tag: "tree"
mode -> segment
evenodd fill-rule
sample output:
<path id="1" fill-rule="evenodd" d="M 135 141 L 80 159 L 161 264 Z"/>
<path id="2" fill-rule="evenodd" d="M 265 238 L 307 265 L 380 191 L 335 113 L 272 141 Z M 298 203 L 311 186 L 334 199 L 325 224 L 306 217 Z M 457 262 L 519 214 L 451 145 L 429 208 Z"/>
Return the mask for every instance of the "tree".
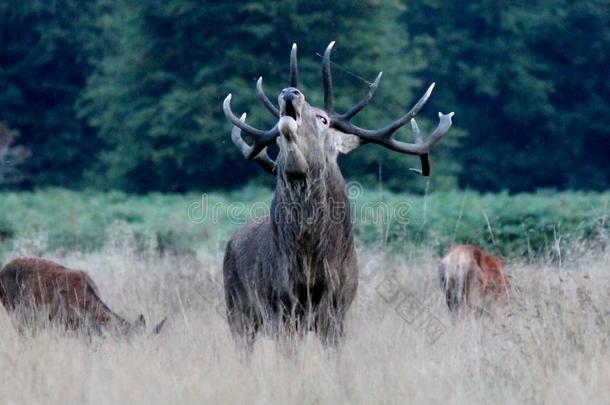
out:
<path id="1" fill-rule="evenodd" d="M 379 70 L 385 71 L 377 96 L 355 122 L 363 127 L 378 127 L 406 111 L 433 80 L 439 85 L 418 119 L 424 130 L 434 125 L 436 111 L 456 111 L 455 126 L 432 155 L 434 188 L 449 188 L 455 185 L 489 191 L 505 189 L 515 192 L 546 188 L 606 189 L 610 184 L 606 153 L 610 146 L 610 82 L 606 71 L 610 63 L 610 4 L 605 0 L 539 0 L 498 5 L 498 1 L 452 2 L 437 0 L 353 0 L 326 3 L 320 0 L 215 2 L 198 0 L 98 0 L 84 4 L 75 0 L 27 1 L 0 4 L 0 121 L 20 134 L 17 144 L 33 153 L 20 167 L 24 181 L 12 184 L 21 188 L 51 186 L 118 188 L 139 192 L 239 187 L 248 181 L 273 182 L 237 153 L 229 138 L 230 126 L 222 114 L 221 101 L 231 91 L 235 110 L 249 112 L 248 121 L 261 128 L 275 123 L 255 98 L 255 82 L 261 74 L 268 94 L 274 95 L 287 84 L 288 54 L 292 42 L 298 42 L 302 89 L 314 105 L 321 105 L 320 54 L 331 39 L 337 41 L 334 70 L 337 110 L 342 111 L 362 97 Z M 421 190 L 427 182 L 405 170 L 418 165 L 417 158 L 401 157 L 369 144 L 341 161 L 346 177 L 372 184 L 381 178 L 385 186 L 398 190 Z M 409 139 L 413 136 L 405 130 L 399 137 Z"/>
<path id="2" fill-rule="evenodd" d="M 12 145 L 18 136 L 18 132 L 10 129 L 5 123 L 0 122 L 0 186 L 17 183 L 23 180 L 23 176 L 19 169 L 19 165 L 23 163 L 29 156 L 29 151 L 22 147 Z"/>
<path id="3" fill-rule="evenodd" d="M 21 186 L 61 185 L 75 187 L 80 185 L 81 175 L 93 160 L 94 153 L 99 146 L 93 132 L 76 115 L 74 104 L 81 91 L 88 73 L 88 64 L 83 58 L 79 22 L 82 15 L 87 12 L 87 6 L 75 0 L 4 2 L 0 4 L 0 100 L 0 120 L 20 133 L 19 144 L 30 150 L 35 157 L 24 162 L 22 168 L 26 181 Z"/>
<path id="4" fill-rule="evenodd" d="M 425 89 L 425 83 L 414 78 L 415 73 L 427 65 L 423 55 L 410 47 L 406 35 L 399 33 L 396 17 L 404 10 L 394 1 L 374 2 L 359 0 L 341 2 L 305 1 L 277 2 L 242 1 L 238 3 L 183 0 L 141 2 L 122 0 L 111 4 L 103 1 L 98 4 L 97 31 L 98 46 L 91 47 L 90 54 L 95 67 L 79 104 L 79 112 L 107 143 L 107 151 L 103 153 L 104 175 L 97 177 L 99 184 L 138 191 L 155 190 L 183 191 L 192 188 L 235 187 L 252 178 L 253 164 L 243 160 L 229 141 L 230 126 L 222 115 L 221 104 L 227 93 L 233 93 L 236 111 L 251 108 L 248 120 L 259 126 L 273 126 L 273 120 L 260 106 L 255 97 L 255 82 L 262 73 L 268 94 L 275 94 L 287 84 L 289 50 L 293 41 L 299 43 L 301 82 L 306 96 L 316 104 L 321 104 L 320 53 L 331 39 L 337 40 L 338 50 L 334 58 L 339 64 L 335 74 L 339 109 L 346 108 L 360 99 L 379 70 L 384 70 L 384 81 L 378 98 L 360 121 L 361 125 L 376 126 L 402 113 Z M 385 175 L 393 179 L 389 184 L 402 189 L 402 177 L 407 176 L 406 166 L 418 164 L 416 159 L 407 162 L 371 145 L 359 151 L 345 163 L 347 175 L 378 174 L 377 161 L 383 161 Z M 450 182 L 450 175 L 443 180 Z"/>
<path id="5" fill-rule="evenodd" d="M 603 190 L 610 186 L 610 171 L 608 167 L 608 152 L 610 148 L 610 82 L 608 74 L 610 63 L 610 3 L 603 0 L 591 0 L 576 2 L 555 0 L 537 3 L 533 10 L 523 10 L 521 15 L 526 33 L 525 40 L 529 51 L 538 55 L 541 64 L 546 66 L 544 73 L 552 82 L 552 91 L 548 94 L 553 114 L 544 124 L 543 130 L 553 142 L 535 141 L 532 152 L 555 156 L 550 176 L 560 177 L 558 185 L 562 188 Z"/>
<path id="6" fill-rule="evenodd" d="M 436 0 L 426 0 L 412 4 L 404 22 L 409 33 L 430 57 L 431 70 L 450 90 L 439 97 L 440 103 L 456 106 L 456 115 L 469 134 L 457 152 L 463 163 L 463 171 L 459 177 L 462 187 L 467 185 L 480 190 L 498 190 L 525 191 L 543 187 L 597 189 L 607 188 L 610 183 L 606 152 L 610 147 L 608 127 L 610 114 L 610 84 L 607 73 L 610 48 L 610 8 L 606 0 L 587 0 L 573 2 L 562 0 L 542 0 L 501 4 L 491 0 L 472 2 L 444 2 Z"/>

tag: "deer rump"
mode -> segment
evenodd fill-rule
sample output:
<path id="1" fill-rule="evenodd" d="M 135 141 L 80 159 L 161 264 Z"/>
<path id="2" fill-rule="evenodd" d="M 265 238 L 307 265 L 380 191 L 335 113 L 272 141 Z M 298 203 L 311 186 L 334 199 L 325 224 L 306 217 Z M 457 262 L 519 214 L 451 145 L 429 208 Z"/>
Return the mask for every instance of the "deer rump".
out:
<path id="1" fill-rule="evenodd" d="M 83 271 L 73 270 L 51 261 L 35 258 L 18 258 L 7 264 L 0 272 L 0 301 L 8 312 L 18 311 L 25 315 L 33 315 L 33 319 L 42 314 L 52 322 L 62 324 L 68 329 L 100 333 L 103 329 L 123 335 L 139 332 L 145 330 L 145 319 L 141 314 L 133 325 L 115 313 L 101 300 L 97 286 L 91 278 Z M 160 331 L 165 321 L 165 319 L 154 328 L 155 334 Z"/>
<path id="2" fill-rule="evenodd" d="M 443 258 L 439 267 L 439 275 L 441 287 L 444 293 L 447 305 L 451 311 L 456 311 L 465 306 L 479 309 L 483 309 L 494 302 L 505 300 L 508 296 L 510 285 L 510 277 L 504 273 L 502 262 L 499 257 L 488 254 L 475 246 L 469 245 L 460 245 L 452 248 Z"/>

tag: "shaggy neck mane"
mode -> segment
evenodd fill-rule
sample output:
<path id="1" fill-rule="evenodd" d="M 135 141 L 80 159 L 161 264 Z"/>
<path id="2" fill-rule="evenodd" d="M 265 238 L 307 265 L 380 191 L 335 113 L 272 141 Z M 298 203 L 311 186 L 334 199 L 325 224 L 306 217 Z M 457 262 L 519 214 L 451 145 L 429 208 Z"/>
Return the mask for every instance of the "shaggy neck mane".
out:
<path id="1" fill-rule="evenodd" d="M 350 204 L 345 189 L 345 183 L 336 162 L 326 163 L 323 169 L 300 177 L 289 176 L 282 172 L 278 175 L 276 190 L 271 209 L 271 222 L 274 239 L 278 251 L 294 261 L 306 261 L 309 267 L 342 260 L 353 245 L 353 235 Z"/>

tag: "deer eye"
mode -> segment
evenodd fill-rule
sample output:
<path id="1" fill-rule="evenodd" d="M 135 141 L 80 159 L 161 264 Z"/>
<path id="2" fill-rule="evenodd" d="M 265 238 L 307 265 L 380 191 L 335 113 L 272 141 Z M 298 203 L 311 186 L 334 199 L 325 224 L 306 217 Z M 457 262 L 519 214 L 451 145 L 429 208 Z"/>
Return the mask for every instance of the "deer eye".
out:
<path id="1" fill-rule="evenodd" d="M 318 117 L 323 124 L 326 125 L 328 124 L 328 119 L 326 117 L 319 115 Z"/>

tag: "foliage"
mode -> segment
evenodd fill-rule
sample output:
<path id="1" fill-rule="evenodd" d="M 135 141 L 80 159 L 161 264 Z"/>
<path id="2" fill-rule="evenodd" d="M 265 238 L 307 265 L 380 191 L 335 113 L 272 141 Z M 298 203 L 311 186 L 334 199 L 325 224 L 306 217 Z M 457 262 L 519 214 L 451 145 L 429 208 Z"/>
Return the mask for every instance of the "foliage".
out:
<path id="1" fill-rule="evenodd" d="M 21 180 L 22 176 L 19 170 L 19 165 L 23 163 L 27 158 L 29 154 L 28 150 L 21 146 L 14 146 L 14 142 L 18 137 L 18 132 L 10 129 L 2 122 L 0 122 L 0 187 L 4 185 L 18 182 Z"/>
<path id="2" fill-rule="evenodd" d="M 228 139 L 230 127 L 221 111 L 222 99 L 230 92 L 235 95 L 236 110 L 253 110 L 250 119 L 257 125 L 270 127 L 273 123 L 255 98 L 255 80 L 262 74 L 270 94 L 285 86 L 288 70 L 288 55 L 292 41 L 299 44 L 301 85 L 309 99 L 318 104 L 322 101 L 318 57 L 331 38 L 338 41 L 337 61 L 372 81 L 377 69 L 387 68 L 385 88 L 376 104 L 362 117 L 364 123 L 374 127 L 390 117 L 404 113 L 404 104 L 411 101 L 423 85 L 411 76 L 425 64 L 417 59 L 416 51 L 407 48 L 408 40 L 393 20 L 393 14 L 401 11 L 399 5 L 388 2 L 351 1 L 330 3 L 313 1 L 280 2 L 263 5 L 257 1 L 202 4 L 198 1 L 188 0 L 143 3 L 126 0 L 108 8 L 98 26 L 101 45 L 93 54 L 95 68 L 79 105 L 82 114 L 108 143 L 109 148 L 102 157 L 106 167 L 102 181 L 129 190 L 164 190 L 179 191 L 244 184 L 250 177 L 252 163 L 243 161 Z M 398 158 L 377 148 L 370 148 L 347 161 L 348 173 L 377 175 L 377 162 L 383 157 L 387 173 L 404 172 L 404 157 Z M 335 68 L 338 108 L 345 109 L 367 91 L 367 84 Z"/>
<path id="3" fill-rule="evenodd" d="M 427 73 L 448 85 L 439 98 L 440 105 L 453 105 L 456 110 L 457 122 L 468 130 L 469 136 L 462 142 L 459 154 L 464 170 L 460 177 L 460 183 L 481 190 L 532 190 L 543 187 L 585 189 L 604 189 L 610 185 L 610 172 L 607 168 L 607 152 L 610 148 L 610 84 L 607 69 L 610 64 L 610 4 L 604 0 L 590 0 L 575 2 L 564 0 L 542 0 L 506 3 L 501 6 L 495 1 L 453 2 L 427 0 L 414 3 L 404 19 L 411 33 L 418 36 L 416 43 L 425 49 L 430 61 Z"/>
<path id="4" fill-rule="evenodd" d="M 0 121 L 20 134 L 19 145 L 29 150 L 33 157 L 24 162 L 21 168 L 24 175 L 20 187 L 48 185 L 78 186 L 81 172 L 90 166 L 99 147 L 95 133 L 81 120 L 77 119 L 74 105 L 82 90 L 90 68 L 83 56 L 83 40 L 80 29 L 80 21 L 89 11 L 88 4 L 73 0 L 57 0 L 45 1 L 0 2 L 0 94 Z"/>
<path id="5" fill-rule="evenodd" d="M 354 0 L 327 3 L 318 0 L 217 2 L 198 0 L 98 0 L 86 3 L 69 0 L 28 0 L 0 5 L 0 121 L 21 134 L 19 144 L 32 152 L 32 158 L 23 163 L 21 188 L 54 185 L 76 188 L 119 189 L 129 192 L 235 189 L 252 180 L 269 186 L 273 180 L 241 157 L 229 141 L 230 126 L 221 112 L 222 99 L 231 91 L 236 111 L 248 111 L 250 123 L 265 128 L 274 124 L 255 97 L 255 81 L 262 74 L 268 94 L 273 95 L 286 85 L 289 49 L 293 41 L 299 44 L 301 83 L 307 98 L 318 106 L 321 101 L 320 54 L 330 40 L 337 40 L 334 74 L 339 112 L 360 99 L 379 70 L 385 72 L 378 94 L 356 123 L 376 128 L 401 114 L 415 101 L 430 82 L 437 81 L 436 91 L 422 114 L 422 126 L 429 131 L 434 124 L 436 111 L 456 111 L 454 128 L 432 153 L 434 190 L 449 190 L 458 185 L 479 190 L 531 191 L 540 188 L 606 189 L 610 184 L 606 153 L 610 146 L 610 82 L 607 75 L 610 47 L 610 8 L 606 0 L 540 0 L 499 5 L 497 1 L 385 0 Z M 428 185 L 425 180 L 408 174 L 407 168 L 418 165 L 417 160 L 368 144 L 341 161 L 346 176 L 371 185 L 380 177 L 393 190 L 423 191 Z M 405 140 L 413 136 L 405 129 L 399 136 Z"/>
<path id="6" fill-rule="evenodd" d="M 442 253 L 451 243 L 474 243 L 509 256 L 535 256 L 540 253 L 560 250 L 574 242 L 607 245 L 610 240 L 609 206 L 610 194 L 583 193 L 578 192 L 523 194 L 512 196 L 505 194 L 480 194 L 472 192 L 436 193 L 424 196 L 365 190 L 353 200 L 356 236 L 361 246 L 374 246 L 398 251 L 406 254 L 412 246 L 425 245 Z M 238 192 L 182 195 L 153 193 L 141 196 L 132 196 L 119 192 L 76 192 L 58 189 L 34 192 L 0 192 L 0 250 L 5 252 L 20 240 L 43 237 L 45 248 L 49 250 L 95 250 L 116 239 L 114 233 L 128 231 L 141 248 L 154 248 L 166 252 L 194 252 L 202 249 L 222 255 L 227 240 L 233 232 L 253 217 L 267 212 L 272 193 L 266 188 L 248 187 Z"/>

